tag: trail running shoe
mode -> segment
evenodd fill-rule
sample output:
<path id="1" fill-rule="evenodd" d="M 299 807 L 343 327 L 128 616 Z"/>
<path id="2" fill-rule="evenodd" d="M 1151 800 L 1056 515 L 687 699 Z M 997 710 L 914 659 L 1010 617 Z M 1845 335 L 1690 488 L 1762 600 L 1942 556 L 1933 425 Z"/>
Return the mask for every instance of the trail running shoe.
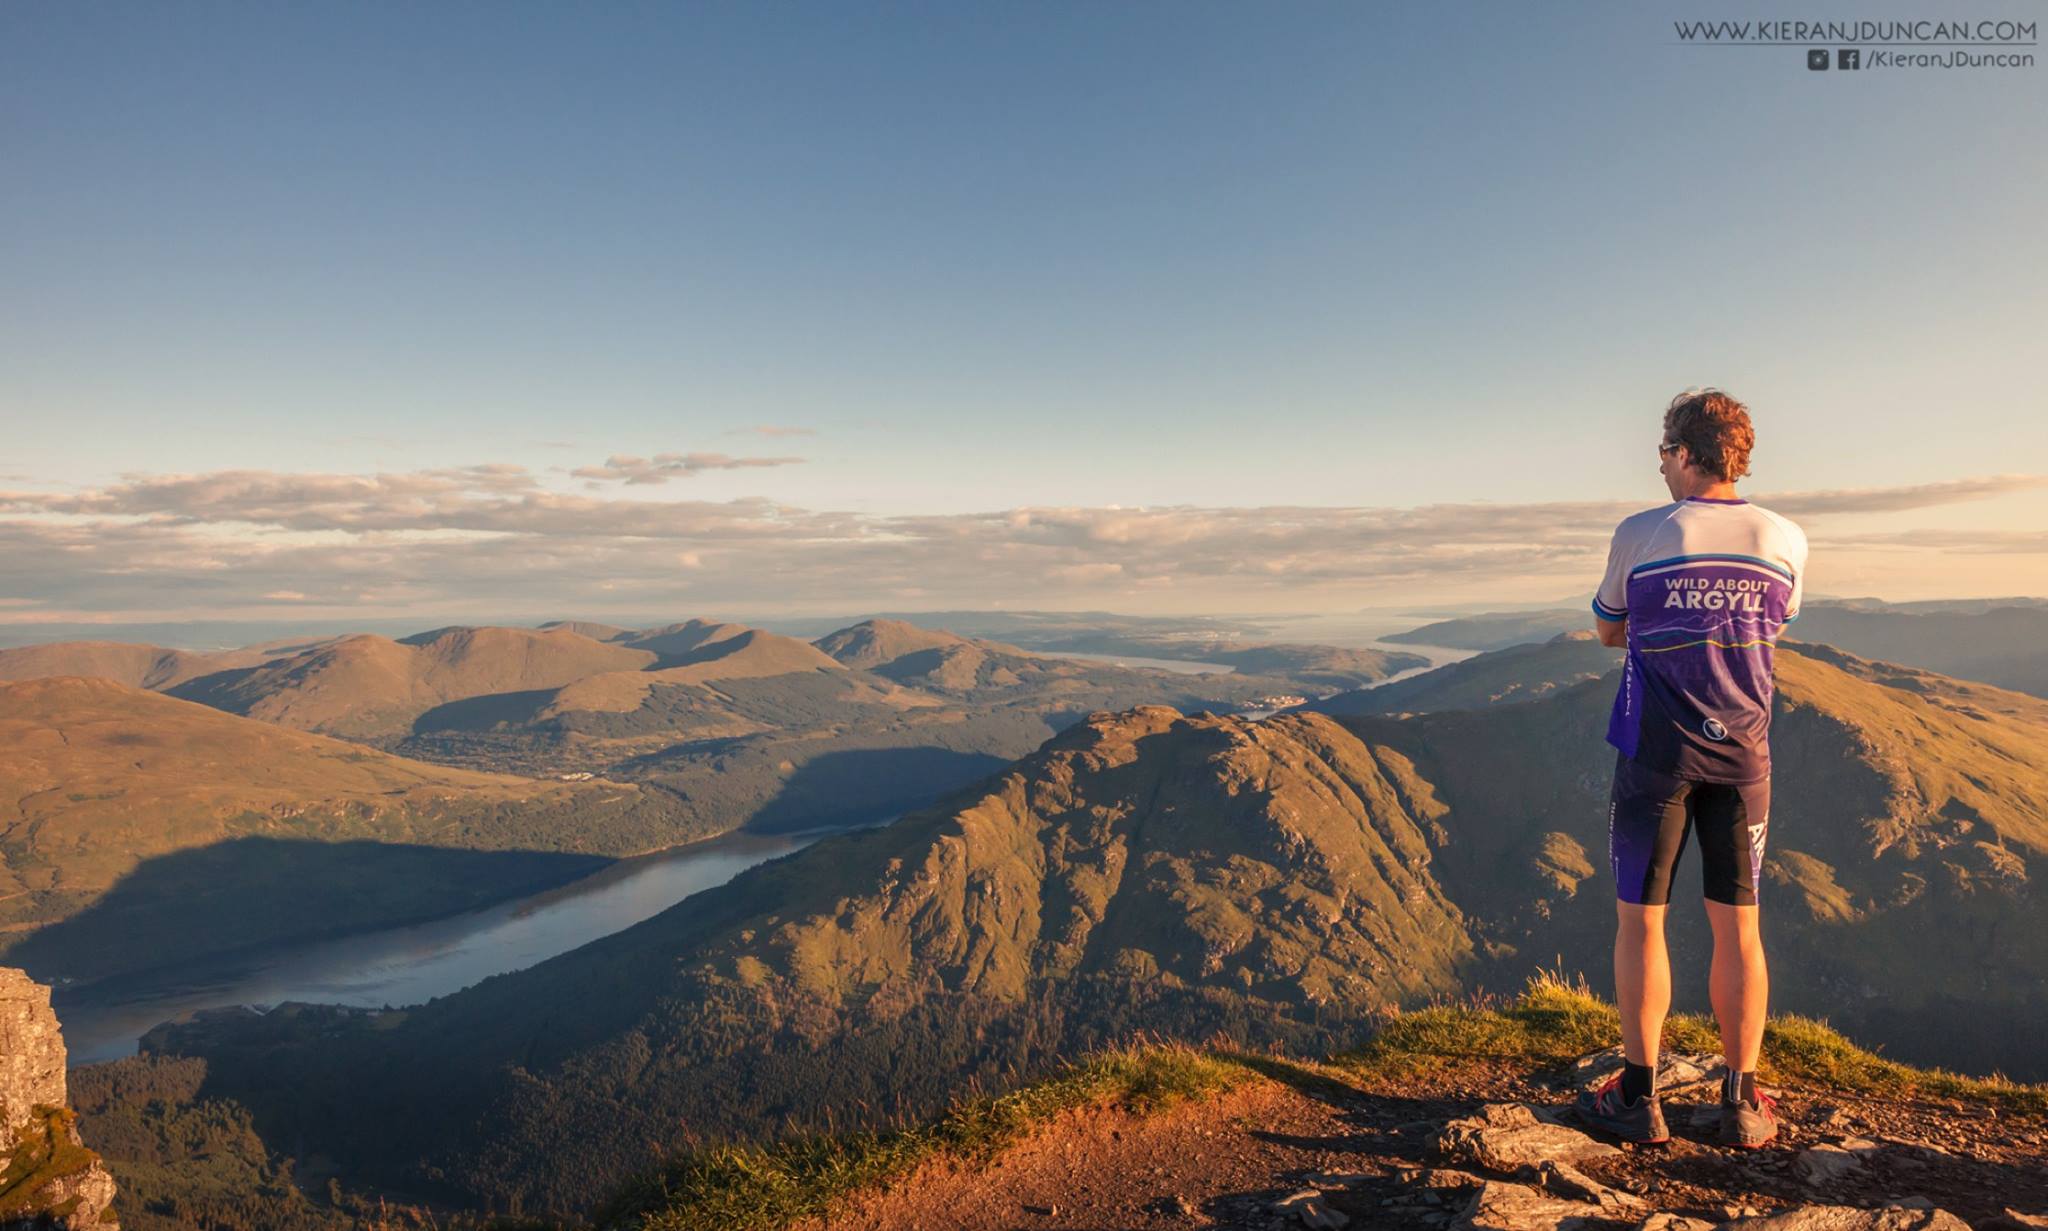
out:
<path id="1" fill-rule="evenodd" d="M 1721 1101 L 1720 1139 L 1724 1145 L 1747 1149 L 1760 1148 L 1775 1139 L 1778 1129 L 1777 1119 L 1774 1113 L 1775 1101 L 1759 1087 L 1753 1087 L 1756 1098 L 1753 1102 L 1727 1099 L 1724 1095 Z"/>
<path id="2" fill-rule="evenodd" d="M 1625 1102 L 1621 1094 L 1621 1075 L 1617 1075 L 1596 1090 L 1580 1092 L 1575 1108 L 1582 1121 L 1630 1142 L 1641 1144 L 1660 1144 L 1668 1141 L 1670 1136 L 1661 1108 L 1660 1100 L 1655 1093 L 1634 1103 Z"/>

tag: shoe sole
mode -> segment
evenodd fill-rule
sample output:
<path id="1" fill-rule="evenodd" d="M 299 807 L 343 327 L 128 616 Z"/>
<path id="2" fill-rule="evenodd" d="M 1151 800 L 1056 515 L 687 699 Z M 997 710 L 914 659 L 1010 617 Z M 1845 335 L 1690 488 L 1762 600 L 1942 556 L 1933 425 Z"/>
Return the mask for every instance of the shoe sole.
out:
<path id="1" fill-rule="evenodd" d="M 1664 1130 L 1661 1136 L 1643 1137 L 1635 1135 L 1648 1125 L 1639 1126 L 1619 1123 L 1597 1113 L 1591 1103 L 1583 1094 L 1569 1109 L 1581 1124 L 1629 1144 L 1651 1146 L 1668 1144 L 1672 1137 L 1663 1116 L 1659 1113 L 1652 1122 Z"/>
<path id="2" fill-rule="evenodd" d="M 1751 1139 L 1740 1133 L 1720 1135 L 1721 1144 L 1734 1149 L 1751 1150 L 1760 1149 L 1777 1141 L 1779 1137 L 1778 1126 L 1774 1123 L 1767 1134 L 1759 1138 Z"/>

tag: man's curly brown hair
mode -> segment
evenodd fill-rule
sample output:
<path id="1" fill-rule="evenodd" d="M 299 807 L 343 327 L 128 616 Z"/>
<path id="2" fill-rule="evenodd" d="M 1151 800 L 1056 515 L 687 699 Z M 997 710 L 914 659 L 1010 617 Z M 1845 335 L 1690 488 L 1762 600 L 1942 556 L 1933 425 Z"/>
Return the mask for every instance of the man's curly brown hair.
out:
<path id="1" fill-rule="evenodd" d="M 1693 465 L 1731 482 L 1749 473 L 1749 457 L 1754 444 L 1754 432 L 1746 407 L 1720 390 L 1709 388 L 1683 392 L 1673 399 L 1664 415 L 1664 441 L 1684 444 Z"/>

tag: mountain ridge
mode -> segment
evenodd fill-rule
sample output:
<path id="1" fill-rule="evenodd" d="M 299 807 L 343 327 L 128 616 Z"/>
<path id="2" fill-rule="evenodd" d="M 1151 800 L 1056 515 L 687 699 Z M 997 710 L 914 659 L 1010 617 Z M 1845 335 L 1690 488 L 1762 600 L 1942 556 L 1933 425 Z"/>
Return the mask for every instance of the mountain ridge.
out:
<path id="1" fill-rule="evenodd" d="M 374 739 L 402 734 L 419 715 L 439 705 L 482 695 L 558 687 L 605 670 L 639 670 L 659 660 L 656 652 L 601 643 L 565 630 L 538 632 L 521 629 L 453 627 L 398 640 L 364 634 L 254 667 L 202 677 L 177 686 L 172 694 L 230 712 L 293 728 L 346 737 Z"/>
<path id="2" fill-rule="evenodd" d="M 660 793 L 617 782 L 547 782 L 427 764 L 99 678 L 48 677 L 0 684 L 0 797 L 14 801 L 0 813 L 0 941 L 34 969 L 57 966 L 71 977 L 88 977 L 171 959 L 165 920 L 182 910 L 206 912 L 194 925 L 211 945 L 323 931 L 315 907 L 323 904 L 359 926 L 420 915 L 423 901 L 441 901 L 444 913 L 568 878 L 640 849 L 673 805 Z M 318 894 L 289 881 L 316 847 L 355 872 Z M 388 888 L 368 879 L 375 868 L 392 879 Z M 399 877 L 401 863 L 427 882 Z"/>
<path id="3" fill-rule="evenodd" d="M 1138 1023 L 1170 1036 L 1311 1039 L 1478 982 L 1513 980 L 1557 953 L 1591 970 L 1611 938 L 1611 909 L 1594 879 L 1612 751 L 1601 742 L 1613 685 L 1593 679 L 1536 702 L 1400 717 L 1287 713 L 1260 722 L 1151 707 L 1092 715 L 998 774 L 886 827 L 825 838 L 613 937 L 406 1013 L 321 1061 L 351 1072 L 413 1067 L 402 1079 L 494 1124 L 488 1146 L 432 1166 L 468 1192 L 546 1204 L 572 1198 L 535 1175 L 542 1154 L 573 1138 L 610 1157 L 663 1122 L 703 1133 L 746 1133 L 878 1097 L 908 1111 L 939 1094 L 902 1056 L 944 1056 L 965 1075 L 1028 1071 L 1062 1049 Z M 1997 941 L 2048 924 L 2026 884 L 2027 863 L 2048 851 L 2043 702 L 1837 654 L 1837 663 L 1786 649 L 1779 654 L 1780 819 L 1767 869 L 1781 1001 L 1795 1010 L 1842 1012 L 1901 1041 L 1922 1028 L 2019 1057 L 2026 1045 L 2016 1024 L 2046 1004 L 2041 954 Z M 203 1050 L 236 1090 L 276 1085 L 286 1050 L 207 1023 L 161 1029 L 151 1047 Z M 1879 1004 L 1864 993 L 1896 959 L 1931 965 L 1927 979 Z M 1675 961 L 1699 961 L 1700 920 L 1674 919 Z M 266 1023 L 281 1032 L 332 1027 L 310 1009 L 302 1024 Z M 1914 772 L 1915 746 L 1949 767 Z"/>
<path id="4" fill-rule="evenodd" d="M 86 676 L 110 679 L 136 687 L 161 690 L 219 671 L 253 667 L 280 655 L 257 648 L 213 652 L 172 649 L 148 644 L 105 641 L 73 641 L 0 649 L 0 681 L 17 681 L 55 676 Z"/>

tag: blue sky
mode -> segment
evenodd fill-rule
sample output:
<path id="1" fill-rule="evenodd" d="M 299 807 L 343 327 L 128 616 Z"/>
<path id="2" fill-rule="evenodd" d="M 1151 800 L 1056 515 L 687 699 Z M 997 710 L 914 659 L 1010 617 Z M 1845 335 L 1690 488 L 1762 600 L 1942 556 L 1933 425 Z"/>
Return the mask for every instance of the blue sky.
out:
<path id="1" fill-rule="evenodd" d="M 1315 610 L 1435 598 L 1518 600 L 1590 587 L 1612 518 L 1580 534 L 1560 503 L 1655 503 L 1657 410 L 1681 386 L 1717 383 L 1750 402 L 1761 435 L 1753 487 L 1807 495 L 1842 594 L 2048 593 L 2048 406 L 2038 375 L 2048 244 L 2037 218 L 2048 157 L 2042 68 L 1806 73 L 1798 49 L 1681 46 L 1672 20 L 1724 16 L 1715 5 L 1175 5 L 12 5 L 0 11 L 0 407 L 0 557 L 14 576 L 0 619 L 231 613 L 253 609 L 504 614 L 537 584 L 585 603 L 810 608 L 906 603 Z M 1387 534 L 1432 507 L 1484 505 L 1541 540 L 1540 559 L 1515 559 L 1496 534 L 1401 552 Z M 656 485 L 572 473 L 655 454 L 722 455 Z M 343 477 L 465 474 L 481 465 L 497 480 L 395 480 L 337 511 Z M 1055 540 L 1003 532 L 1027 509 L 1064 510 Z M 527 508 L 526 521 L 447 516 L 450 507 L 499 499 Z M 1834 4 L 1801 17 L 1929 15 L 1909 8 Z M 1920 498 L 1840 497 L 1815 494 L 1926 487 Z M 1273 505 L 1323 510 L 1273 529 Z M 630 600 L 589 574 L 608 559 Z"/>

